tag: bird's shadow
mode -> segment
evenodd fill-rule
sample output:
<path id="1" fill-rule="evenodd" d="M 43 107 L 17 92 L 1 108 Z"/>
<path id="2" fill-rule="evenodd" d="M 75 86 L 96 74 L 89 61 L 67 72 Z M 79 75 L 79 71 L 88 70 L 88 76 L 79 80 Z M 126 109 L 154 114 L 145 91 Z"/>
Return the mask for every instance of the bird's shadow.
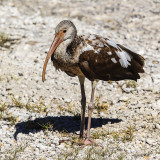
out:
<path id="1" fill-rule="evenodd" d="M 15 125 L 16 129 L 16 131 L 14 134 L 14 139 L 17 140 L 17 137 L 19 133 L 27 134 L 32 133 L 34 133 L 33 134 L 42 130 L 46 130 L 47 129 L 52 131 L 65 132 L 63 131 L 70 133 L 75 133 L 75 132 L 80 130 L 80 117 L 70 116 L 65 116 L 53 117 L 49 116 L 47 117 L 41 118 L 37 118 L 34 120 L 29 120 L 24 122 L 20 122 Z M 121 119 L 117 119 L 99 118 L 92 118 L 91 128 L 95 128 L 100 127 L 108 123 L 118 123 L 122 121 Z M 86 122 L 85 127 L 87 124 L 87 117 L 85 121 Z"/>

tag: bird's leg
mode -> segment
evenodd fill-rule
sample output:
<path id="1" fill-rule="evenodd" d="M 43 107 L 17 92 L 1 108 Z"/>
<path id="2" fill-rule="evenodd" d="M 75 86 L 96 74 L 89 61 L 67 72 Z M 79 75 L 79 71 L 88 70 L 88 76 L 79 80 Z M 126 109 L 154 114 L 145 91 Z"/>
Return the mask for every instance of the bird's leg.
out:
<path id="1" fill-rule="evenodd" d="M 80 133 L 80 138 L 82 138 L 84 134 L 85 126 L 85 115 L 86 101 L 85 90 L 84 86 L 84 82 L 85 78 L 81 76 L 78 77 L 79 79 L 81 91 L 81 118 Z"/>
<path id="2" fill-rule="evenodd" d="M 84 145 L 87 145 L 92 143 L 92 141 L 90 139 L 90 132 L 91 122 L 91 118 L 92 112 L 94 108 L 94 95 L 95 89 L 97 82 L 98 81 L 92 81 L 92 87 L 91 98 L 88 108 L 88 121 L 87 132 L 87 136 L 84 142 Z"/>

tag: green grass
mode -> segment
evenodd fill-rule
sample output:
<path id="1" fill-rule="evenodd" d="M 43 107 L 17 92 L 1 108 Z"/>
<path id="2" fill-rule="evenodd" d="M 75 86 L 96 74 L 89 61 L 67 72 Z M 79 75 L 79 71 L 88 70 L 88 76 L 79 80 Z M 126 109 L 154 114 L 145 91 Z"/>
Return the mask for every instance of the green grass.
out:
<path id="1" fill-rule="evenodd" d="M 97 130 L 91 133 L 92 140 L 93 139 L 98 139 L 103 138 L 103 139 L 107 137 L 109 134 L 109 132 L 107 132 L 101 129 L 97 129 Z"/>
<path id="2" fill-rule="evenodd" d="M 1 104 L 0 102 L 0 112 L 4 112 L 6 107 L 6 103 Z"/>
<path id="3" fill-rule="evenodd" d="M 4 114 L 0 113 L 0 120 L 3 119 L 3 115 Z"/>
<path id="4" fill-rule="evenodd" d="M 115 152 L 115 150 L 119 150 L 119 146 L 118 148 L 116 144 L 107 145 L 104 147 L 103 147 L 99 145 L 95 145 L 87 146 L 83 148 L 84 147 L 79 147 L 71 144 L 69 145 L 66 144 L 65 146 L 65 150 L 62 151 L 58 156 L 58 160 L 65 160 L 72 159 L 76 160 L 80 159 L 87 160 L 100 160 L 109 159 Z M 125 158 L 124 154 L 122 154 L 117 156 L 116 160 L 123 160 Z M 83 149 L 83 153 L 82 155 L 82 151 Z"/>
<path id="5" fill-rule="evenodd" d="M 83 138 L 79 138 L 79 135 L 74 134 L 72 133 L 68 133 L 68 131 L 64 129 L 60 134 L 61 134 L 60 137 L 66 137 L 64 138 L 68 137 L 68 138 L 67 142 L 66 140 L 62 140 L 61 143 L 71 144 L 69 145 L 73 147 L 72 145 L 78 146 L 82 146 L 83 144 Z"/>
<path id="6" fill-rule="evenodd" d="M 11 151 L 9 151 L 7 152 L 11 155 L 7 158 L 9 158 L 9 160 L 16 160 L 18 158 L 18 154 L 22 152 L 24 152 L 24 151 L 27 146 L 25 144 L 24 146 L 22 145 L 18 146 L 17 147 L 17 148 Z"/>
<path id="7" fill-rule="evenodd" d="M 18 119 L 18 118 L 13 116 L 10 114 L 8 115 L 4 117 L 3 116 L 3 120 L 10 122 L 11 122 L 12 125 L 15 125 Z"/>
<path id="8" fill-rule="evenodd" d="M 121 154 L 117 156 L 117 160 L 123 160 L 125 157 L 125 155 L 123 154 Z"/>
<path id="9" fill-rule="evenodd" d="M 11 46 L 12 45 L 16 43 L 17 42 L 15 41 L 19 39 L 14 39 L 11 38 L 6 34 L 2 32 L 0 32 L 0 47 L 6 48 L 10 48 Z M 7 44 L 7 42 L 8 42 L 8 43 Z"/>
<path id="10" fill-rule="evenodd" d="M 111 137 L 116 141 L 123 141 L 121 142 L 131 141 L 133 140 L 133 136 L 135 131 L 135 128 L 131 126 L 129 126 L 125 129 L 120 131 L 105 131 L 102 129 L 98 129 L 92 132 L 91 131 L 91 135 L 92 139 L 102 139 L 106 138 L 110 136 Z"/>
<path id="11" fill-rule="evenodd" d="M 55 122 L 52 124 L 49 122 L 45 123 L 40 123 L 42 124 L 38 123 L 37 124 L 41 127 L 42 127 L 43 130 L 48 130 L 46 131 L 51 130 L 52 130 L 55 123 Z"/>
<path id="12" fill-rule="evenodd" d="M 62 113 L 61 114 L 68 112 L 69 113 L 73 115 L 75 119 L 80 119 L 80 112 L 73 103 L 67 103 L 67 106 L 62 107 L 62 105 L 57 105 L 58 110 Z"/>
<path id="13" fill-rule="evenodd" d="M 43 100 L 39 99 L 40 100 L 36 103 L 32 103 L 29 101 L 25 104 L 21 102 L 21 97 L 16 98 L 13 96 L 11 96 L 12 106 L 12 107 L 25 108 L 29 111 L 31 111 L 41 113 L 47 113 L 47 110 L 48 106 L 45 106 Z"/>
<path id="14" fill-rule="evenodd" d="M 126 81 L 126 87 L 129 88 L 136 88 L 138 86 L 137 82 L 136 82 L 132 80 L 128 81 Z"/>
<path id="15" fill-rule="evenodd" d="M 20 79 L 16 76 L 12 74 L 6 74 L 8 75 L 4 74 L 0 76 L 0 81 L 6 81 L 8 83 L 12 80 L 17 81 Z"/>
<path id="16" fill-rule="evenodd" d="M 128 127 L 127 128 L 127 129 L 122 131 L 123 134 L 124 132 L 122 139 L 123 142 L 128 141 L 132 141 L 133 140 L 133 136 L 135 129 L 134 127 L 130 126 Z"/>
<path id="17" fill-rule="evenodd" d="M 18 118 L 13 116 L 11 113 L 8 113 L 8 109 L 6 109 L 10 106 L 6 105 L 6 103 L 0 103 L 0 119 L 10 122 L 11 122 L 12 126 L 13 125 L 17 122 Z"/>
<path id="18" fill-rule="evenodd" d="M 9 41 L 9 39 L 7 35 L 1 32 L 0 33 L 0 47 L 5 47 L 5 43 Z"/>
<path id="19" fill-rule="evenodd" d="M 40 118 L 36 118 L 38 119 L 32 120 L 29 119 L 26 124 L 26 129 L 30 130 L 34 129 L 39 130 L 43 129 L 41 130 L 47 130 L 48 132 L 48 130 L 52 131 L 55 124 L 55 121 L 53 120 L 49 120 L 49 121 L 46 119 Z"/>
<path id="20" fill-rule="evenodd" d="M 40 113 L 46 113 L 47 115 L 47 110 L 48 106 L 45 106 L 43 101 L 41 100 L 38 101 L 38 103 L 31 104 L 29 101 L 27 104 L 22 103 L 21 101 L 22 101 L 21 97 L 16 98 L 12 95 L 10 96 L 11 100 L 11 104 L 8 104 L 0 102 L 0 119 L 3 120 L 10 122 L 11 122 L 11 125 L 17 124 L 15 123 L 18 121 L 18 117 L 13 116 L 12 114 L 8 112 L 10 108 L 16 107 L 21 109 L 25 109 L 25 108 L 30 111 Z M 37 124 L 42 126 L 40 128 L 44 129 L 48 129 L 48 131 L 51 127 L 49 123 L 47 124 L 39 123 L 41 124 Z"/>
<path id="21" fill-rule="evenodd" d="M 109 109 L 110 105 L 111 104 L 106 103 L 102 103 L 101 101 L 101 97 L 96 97 L 95 100 L 95 109 L 97 110 L 98 114 L 101 112 L 107 113 L 105 112 Z"/>
<path id="22" fill-rule="evenodd" d="M 11 96 L 12 104 L 19 108 L 23 108 L 24 106 L 24 105 L 21 101 L 21 97 L 16 98 L 13 96 Z"/>

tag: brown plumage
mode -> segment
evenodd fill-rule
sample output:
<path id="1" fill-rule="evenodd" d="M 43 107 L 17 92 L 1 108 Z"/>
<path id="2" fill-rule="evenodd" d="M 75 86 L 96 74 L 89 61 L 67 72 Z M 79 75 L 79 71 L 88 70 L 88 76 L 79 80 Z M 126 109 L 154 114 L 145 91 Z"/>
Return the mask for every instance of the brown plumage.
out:
<path id="1" fill-rule="evenodd" d="M 140 77 L 139 73 L 143 73 L 144 72 L 143 68 L 144 64 L 144 58 L 130 49 L 120 44 L 117 44 L 107 38 L 102 37 L 94 34 L 78 36 L 76 28 L 72 22 L 68 20 L 64 20 L 58 24 L 55 30 L 55 37 L 50 49 L 48 53 L 44 64 L 42 80 L 45 81 L 45 72 L 48 61 L 51 58 L 56 69 L 63 71 L 70 76 L 78 76 L 80 82 L 82 98 L 81 103 L 82 105 L 81 118 L 80 137 L 82 137 L 84 133 L 85 114 L 86 102 L 84 83 L 85 77 L 91 81 L 92 85 L 92 89 L 91 100 L 88 109 L 89 109 L 88 120 L 87 136 L 84 142 L 85 145 L 91 143 L 90 136 L 91 115 L 94 107 L 94 93 L 97 80 L 102 80 L 106 81 L 110 80 L 117 81 L 127 79 L 129 79 L 137 81 Z"/>

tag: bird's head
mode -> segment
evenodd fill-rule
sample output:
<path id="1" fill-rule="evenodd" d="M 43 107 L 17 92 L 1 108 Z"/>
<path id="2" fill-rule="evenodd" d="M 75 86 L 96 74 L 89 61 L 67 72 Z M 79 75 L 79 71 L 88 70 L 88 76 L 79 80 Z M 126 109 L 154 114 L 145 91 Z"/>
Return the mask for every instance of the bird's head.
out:
<path id="1" fill-rule="evenodd" d="M 65 41 L 66 41 L 68 45 L 69 44 L 72 42 L 75 37 L 77 33 L 76 27 L 75 26 L 71 21 L 67 20 L 64 20 L 60 22 L 56 27 L 55 32 L 55 36 L 51 46 L 47 54 L 43 68 L 42 79 L 43 83 L 45 79 L 45 72 L 48 61 L 57 48 L 61 43 Z"/>

